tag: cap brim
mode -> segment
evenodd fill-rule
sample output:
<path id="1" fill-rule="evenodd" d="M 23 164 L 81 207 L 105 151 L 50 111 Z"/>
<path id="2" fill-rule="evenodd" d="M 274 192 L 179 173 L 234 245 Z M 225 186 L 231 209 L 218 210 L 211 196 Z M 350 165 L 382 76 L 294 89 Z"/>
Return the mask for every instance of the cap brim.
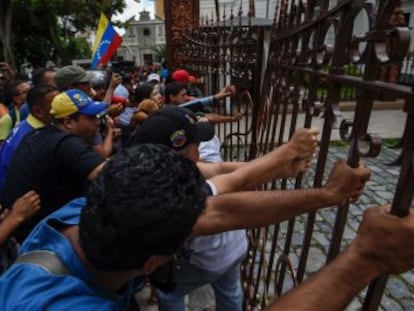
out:
<path id="1" fill-rule="evenodd" d="M 79 110 L 79 113 L 86 115 L 90 115 L 91 116 L 100 114 L 106 110 L 108 106 L 105 102 L 90 101 L 86 106 L 82 107 L 83 108 Z"/>
<path id="2" fill-rule="evenodd" d="M 211 123 L 207 122 L 198 122 L 196 123 L 197 131 L 197 139 L 199 142 L 212 140 L 211 139 L 214 137 L 215 132 L 214 127 Z"/>

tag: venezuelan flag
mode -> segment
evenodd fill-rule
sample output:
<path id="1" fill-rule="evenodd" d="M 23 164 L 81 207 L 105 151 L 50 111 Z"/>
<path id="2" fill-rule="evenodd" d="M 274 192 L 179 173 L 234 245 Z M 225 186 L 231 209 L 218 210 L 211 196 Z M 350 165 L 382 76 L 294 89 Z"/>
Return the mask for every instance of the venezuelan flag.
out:
<path id="1" fill-rule="evenodd" d="M 106 64 L 115 52 L 122 42 L 122 37 L 116 32 L 111 23 L 105 15 L 102 12 L 100 18 L 98 25 L 97 32 L 94 44 L 92 48 L 93 56 L 91 65 L 91 69 L 96 69 L 98 66 Z"/>

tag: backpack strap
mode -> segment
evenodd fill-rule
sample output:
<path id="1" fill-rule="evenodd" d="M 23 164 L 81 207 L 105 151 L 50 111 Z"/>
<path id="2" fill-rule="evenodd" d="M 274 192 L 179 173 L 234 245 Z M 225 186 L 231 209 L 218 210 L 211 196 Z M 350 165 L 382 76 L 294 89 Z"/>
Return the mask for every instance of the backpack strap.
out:
<path id="1" fill-rule="evenodd" d="M 56 275 L 71 275 L 71 273 L 68 269 L 55 253 L 51 251 L 35 250 L 24 254 L 18 257 L 14 264 L 22 263 L 26 263 L 38 266 L 44 269 L 50 273 Z M 96 291 L 99 295 L 107 297 L 113 300 L 118 300 L 118 296 L 114 293 L 105 289 L 98 284 L 94 284 L 81 280 L 83 282 Z"/>
<path id="2" fill-rule="evenodd" d="M 70 275 L 70 272 L 55 253 L 50 251 L 36 250 L 38 251 L 32 251 L 24 254 L 18 257 L 15 263 L 27 263 L 39 266 L 43 268 L 49 272 L 56 275 Z"/>

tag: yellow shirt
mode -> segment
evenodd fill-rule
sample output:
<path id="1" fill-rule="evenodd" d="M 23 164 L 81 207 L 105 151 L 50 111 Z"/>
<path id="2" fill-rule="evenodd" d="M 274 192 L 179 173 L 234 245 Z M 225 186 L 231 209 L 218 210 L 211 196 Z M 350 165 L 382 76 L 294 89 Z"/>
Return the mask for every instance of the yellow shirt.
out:
<path id="1" fill-rule="evenodd" d="M 0 141 L 5 140 L 11 131 L 12 129 L 12 119 L 9 113 L 7 113 L 0 118 Z M 14 107 L 15 111 L 16 118 L 16 122 L 14 126 L 16 126 L 20 121 L 20 110 Z"/>
<path id="2" fill-rule="evenodd" d="M 47 125 L 45 124 L 41 121 L 31 114 L 29 114 L 26 119 L 30 126 L 31 126 L 35 129 L 38 129 L 43 127 Z"/>

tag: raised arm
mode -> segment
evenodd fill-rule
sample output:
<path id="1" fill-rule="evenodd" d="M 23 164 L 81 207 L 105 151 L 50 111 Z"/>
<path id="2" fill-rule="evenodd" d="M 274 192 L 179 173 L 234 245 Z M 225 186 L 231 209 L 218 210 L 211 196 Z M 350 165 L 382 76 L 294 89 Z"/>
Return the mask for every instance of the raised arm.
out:
<path id="1" fill-rule="evenodd" d="M 300 214 L 316 210 L 320 208 L 331 206 L 341 203 L 347 200 L 355 200 L 362 192 L 363 187 L 370 175 L 370 171 L 362 165 L 355 169 L 350 168 L 344 161 L 338 161 L 335 166 L 326 185 L 322 188 L 293 190 L 255 191 L 224 194 L 208 198 L 206 210 L 199 218 L 193 229 L 193 235 L 208 235 L 241 228 L 254 228 L 281 222 Z"/>
<path id="2" fill-rule="evenodd" d="M 12 234 L 19 226 L 34 215 L 40 208 L 40 198 L 38 194 L 34 191 L 30 191 L 26 193 L 15 202 L 10 210 L 2 210 L 0 205 L 0 245 L 2 245 Z"/>
<path id="3" fill-rule="evenodd" d="M 398 274 L 414 267 L 414 249 L 411 245 L 414 238 L 414 213 L 412 209 L 407 217 L 399 218 L 389 214 L 387 207 L 379 207 L 366 210 L 356 238 L 345 252 L 341 254 L 332 262 L 297 288 L 280 297 L 275 303 L 269 306 L 266 310 L 290 310 L 313 311 L 324 310 L 329 311 L 344 310 L 355 295 L 360 291 L 372 280 L 381 274 Z"/>
<path id="4" fill-rule="evenodd" d="M 221 90 L 217 94 L 200 98 L 195 99 L 179 105 L 179 107 L 186 108 L 194 111 L 199 110 L 200 110 L 205 106 L 213 105 L 214 103 L 223 99 L 229 96 L 231 96 L 235 94 L 235 86 L 231 85 L 228 85 Z"/>
<path id="5" fill-rule="evenodd" d="M 116 87 L 122 82 L 122 78 L 121 77 L 118 73 L 114 73 L 112 76 L 103 100 L 105 102 L 109 105 L 111 104 L 113 98 L 113 94 Z"/>
<path id="6" fill-rule="evenodd" d="M 222 115 L 214 113 L 206 113 L 205 116 L 207 118 L 208 122 L 216 124 L 219 123 L 233 122 L 238 121 L 242 118 L 243 114 L 240 112 L 239 112 L 234 115 Z"/>
<path id="7" fill-rule="evenodd" d="M 218 193 L 225 193 L 243 190 L 254 189 L 262 184 L 281 177 L 285 177 L 286 174 L 285 169 L 293 161 L 304 159 L 305 160 L 311 158 L 315 151 L 317 146 L 317 136 L 319 132 L 317 129 L 298 129 L 289 142 L 281 146 L 261 157 L 251 161 L 230 173 L 216 176 L 210 179 L 216 186 Z"/>

